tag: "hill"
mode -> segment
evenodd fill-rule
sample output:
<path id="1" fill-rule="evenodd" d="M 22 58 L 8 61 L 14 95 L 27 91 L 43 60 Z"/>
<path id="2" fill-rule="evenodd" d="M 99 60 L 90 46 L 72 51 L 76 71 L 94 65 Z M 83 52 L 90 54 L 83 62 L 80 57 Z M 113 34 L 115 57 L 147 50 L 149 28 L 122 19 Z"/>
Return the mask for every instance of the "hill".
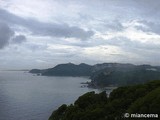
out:
<path id="1" fill-rule="evenodd" d="M 88 85 L 88 87 L 93 87 L 98 88 L 96 87 L 115 86 L 122 86 L 126 85 L 144 83 L 153 80 L 155 80 L 160 79 L 160 68 L 159 66 L 143 65 L 124 64 L 118 63 L 105 63 L 93 65 L 93 66 L 82 63 L 78 65 L 76 65 L 71 63 L 67 63 L 65 64 L 60 64 L 52 68 L 44 69 L 43 70 L 35 69 L 30 70 L 30 73 L 32 73 L 45 76 L 89 76 L 91 80 L 91 81 Z"/>
<path id="2" fill-rule="evenodd" d="M 72 104 L 67 106 L 65 104 L 61 106 L 56 110 L 53 112 L 49 119 L 50 120 L 116 120 L 114 119 L 119 120 L 127 119 L 128 118 L 124 118 L 124 113 L 135 114 L 135 113 L 142 114 L 142 113 L 147 114 L 152 113 L 156 114 L 160 114 L 160 102 L 159 104 L 160 98 L 160 81 L 153 81 L 148 83 L 139 85 L 120 87 L 112 91 L 109 97 L 107 97 L 106 92 L 104 92 L 97 94 L 94 92 L 90 92 L 85 94 L 81 96 Z"/>
<path id="3" fill-rule="evenodd" d="M 33 69 L 28 72 L 33 73 L 41 73 L 41 75 L 48 76 L 90 76 L 92 72 L 92 67 L 94 67 L 83 63 L 82 63 L 78 65 L 72 64 L 73 63 L 69 63 L 65 64 L 60 64 L 52 68 L 41 70 L 37 69 Z"/>
<path id="4" fill-rule="evenodd" d="M 90 77 L 91 81 L 92 82 L 88 85 L 91 87 L 97 87 L 114 86 L 122 86 L 132 84 L 136 84 L 148 82 L 148 81 L 160 79 L 160 67 L 156 66 L 144 65 L 137 65 L 127 64 L 112 63 L 108 64 L 99 64 L 94 66 L 97 66 L 93 68 L 97 68 L 103 66 L 103 68 L 101 69 L 95 70 Z"/>

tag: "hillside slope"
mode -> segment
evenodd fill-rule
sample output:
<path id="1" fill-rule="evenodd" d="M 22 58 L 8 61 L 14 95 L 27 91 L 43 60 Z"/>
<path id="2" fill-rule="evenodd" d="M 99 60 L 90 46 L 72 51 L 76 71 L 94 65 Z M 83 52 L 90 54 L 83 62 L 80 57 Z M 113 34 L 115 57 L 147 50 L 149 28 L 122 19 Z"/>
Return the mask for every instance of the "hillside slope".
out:
<path id="1" fill-rule="evenodd" d="M 65 64 L 60 64 L 52 68 L 41 70 L 37 69 L 33 69 L 28 72 L 33 73 L 41 73 L 41 75 L 46 76 L 90 76 L 92 73 L 92 68 L 93 66 L 82 63 L 78 65 L 76 65 L 71 63 L 67 63 Z"/>
<path id="2" fill-rule="evenodd" d="M 99 94 L 95 94 L 95 92 L 90 92 L 85 94 L 81 96 L 76 100 L 74 104 L 68 105 L 68 106 L 64 104 L 55 111 L 52 114 L 49 119 L 50 120 L 114 120 L 114 119 L 118 120 L 127 119 L 125 118 L 124 117 L 124 113 L 140 113 L 138 114 L 145 113 L 149 113 L 160 114 L 160 81 L 153 81 L 148 83 L 139 85 L 120 87 L 112 91 L 108 99 L 105 92 L 103 92 Z"/>

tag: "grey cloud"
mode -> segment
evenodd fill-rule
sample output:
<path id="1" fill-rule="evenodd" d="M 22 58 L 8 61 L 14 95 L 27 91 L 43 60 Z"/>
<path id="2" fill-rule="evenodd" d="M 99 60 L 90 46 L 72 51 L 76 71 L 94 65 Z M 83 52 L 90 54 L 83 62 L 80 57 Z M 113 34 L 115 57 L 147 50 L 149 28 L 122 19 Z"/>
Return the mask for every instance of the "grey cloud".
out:
<path id="1" fill-rule="evenodd" d="M 31 31 L 32 29 L 33 34 L 38 35 L 47 36 L 58 37 L 73 38 L 71 37 L 82 39 L 80 40 L 85 40 L 91 37 L 94 33 L 93 31 L 86 31 L 78 27 L 73 26 L 75 27 L 73 27 L 66 24 L 56 24 L 44 23 L 33 21 L 29 21 L 33 23 L 34 24 L 30 25 L 29 26 Z"/>
<path id="2" fill-rule="evenodd" d="M 158 12 L 160 9 L 159 5 L 160 7 L 160 1 L 158 0 L 136 0 L 133 2 L 135 2 L 137 6 L 141 9 L 143 8 L 145 10 L 143 11 L 149 14 L 149 15 L 153 14 L 151 15 L 156 15 L 160 13 Z"/>
<path id="3" fill-rule="evenodd" d="M 134 41 L 124 37 L 122 37 L 116 38 L 118 37 L 114 38 L 109 40 L 107 40 L 106 44 L 114 45 L 115 46 L 119 46 L 125 50 L 126 49 L 127 50 L 135 48 L 133 49 L 151 50 L 160 50 L 160 48 L 159 44 L 157 44 L 150 42 L 143 43 L 139 41 Z"/>
<path id="4" fill-rule="evenodd" d="M 117 31 L 121 31 L 125 28 L 122 24 L 122 23 L 119 22 L 121 21 L 115 20 L 114 21 L 110 21 L 110 22 L 104 24 L 104 28 L 105 26 L 108 30 Z"/>
<path id="5" fill-rule="evenodd" d="M 120 58 L 126 58 L 123 60 L 129 61 L 138 63 L 140 62 L 144 64 L 144 63 L 148 61 L 152 62 L 152 64 L 158 64 L 159 62 L 158 60 L 159 56 L 160 46 L 159 44 L 157 44 L 150 42 L 143 43 L 139 41 L 133 41 L 127 38 L 123 37 L 119 38 L 116 38 L 109 40 L 105 43 L 104 44 L 116 46 L 120 48 L 121 48 L 121 49 L 124 53 L 120 55 L 116 55 L 115 53 L 115 56 L 118 56 Z"/>
<path id="6" fill-rule="evenodd" d="M 147 21 L 145 20 L 140 20 L 142 21 L 137 21 L 140 23 L 146 26 L 146 27 L 141 26 L 137 26 L 136 28 L 145 32 L 154 32 L 152 33 L 160 34 L 160 23 Z"/>
<path id="7" fill-rule="evenodd" d="M 26 41 L 26 37 L 23 35 L 21 35 L 15 36 L 15 32 L 5 23 L 4 22 L 0 22 L 0 49 L 2 49 L 11 43 L 13 43 L 18 44 L 23 42 Z"/>
<path id="8" fill-rule="evenodd" d="M 119 19 L 115 18 L 111 20 L 109 20 L 105 18 L 106 19 L 95 19 L 91 20 L 95 22 L 93 22 L 94 24 L 94 29 L 97 31 L 102 32 L 106 31 L 105 32 L 111 31 L 110 32 L 116 31 L 114 32 L 121 31 L 122 31 L 126 28 L 123 24 L 124 21 L 123 21 Z"/>
<path id="9" fill-rule="evenodd" d="M 5 46 L 9 44 L 10 39 L 14 36 L 14 31 L 11 30 L 8 25 L 2 22 L 0 22 L 0 49 L 4 48 Z"/>
<path id="10" fill-rule="evenodd" d="M 42 44 L 44 45 L 40 44 L 34 44 L 28 43 L 27 42 L 26 47 L 30 49 L 29 50 L 33 51 L 31 52 L 35 51 L 46 50 L 47 49 L 47 45 Z"/>
<path id="11" fill-rule="evenodd" d="M 26 41 L 26 37 L 23 35 L 18 35 L 14 37 L 11 42 L 16 44 L 20 44 Z"/>
<path id="12" fill-rule="evenodd" d="M 17 25 L 22 26 L 28 29 L 33 33 L 31 34 L 45 36 L 57 37 L 76 38 L 83 40 L 85 40 L 89 38 L 94 35 L 94 32 L 89 30 L 85 30 L 79 27 L 75 26 L 70 26 L 67 24 L 48 23 L 41 22 L 37 20 L 38 21 L 31 19 L 25 19 L 17 16 L 6 11 L 7 10 L 0 9 L 0 20 L 4 20 L 2 21 L 9 23 L 11 25 Z"/>

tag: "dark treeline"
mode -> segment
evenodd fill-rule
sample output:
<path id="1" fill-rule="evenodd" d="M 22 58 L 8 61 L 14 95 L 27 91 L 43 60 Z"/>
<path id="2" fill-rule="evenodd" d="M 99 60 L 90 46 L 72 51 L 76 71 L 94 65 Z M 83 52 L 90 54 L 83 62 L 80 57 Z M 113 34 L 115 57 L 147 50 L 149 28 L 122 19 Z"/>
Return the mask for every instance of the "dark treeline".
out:
<path id="1" fill-rule="evenodd" d="M 97 94 L 94 92 L 90 92 L 85 94 L 81 96 L 72 104 L 67 106 L 65 104 L 61 106 L 56 110 L 53 112 L 49 119 L 50 120 L 118 120 L 127 119 L 125 118 L 124 117 L 124 113 L 138 113 L 140 114 L 145 113 L 160 114 L 160 81 L 154 81 L 138 85 L 130 86 L 120 87 L 112 91 L 109 97 L 107 97 L 106 92 L 104 92 Z"/>

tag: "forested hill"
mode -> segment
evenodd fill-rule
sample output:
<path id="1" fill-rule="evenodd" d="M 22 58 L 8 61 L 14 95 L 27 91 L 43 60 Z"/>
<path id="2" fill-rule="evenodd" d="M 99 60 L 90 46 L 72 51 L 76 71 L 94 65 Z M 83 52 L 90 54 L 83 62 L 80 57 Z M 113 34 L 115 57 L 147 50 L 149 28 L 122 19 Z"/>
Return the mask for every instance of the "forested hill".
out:
<path id="1" fill-rule="evenodd" d="M 40 70 L 41 69 L 34 69 L 29 72 L 31 73 L 35 73 L 41 75 L 39 74 L 46 76 L 89 76 L 91 80 L 90 84 L 87 86 L 98 88 L 96 87 L 115 86 L 121 86 L 125 85 L 134 84 L 144 83 L 151 80 L 155 80 L 160 79 L 160 68 L 159 66 L 141 65 L 126 64 L 116 63 L 105 63 L 93 65 L 93 66 L 82 63 L 78 65 L 76 65 L 71 63 L 68 63 L 64 64 L 60 64 L 52 68 Z"/>
<path id="2" fill-rule="evenodd" d="M 144 84 L 132 86 L 120 87 L 112 91 L 108 99 L 105 91 L 99 94 L 95 94 L 95 92 L 90 92 L 83 95 L 78 98 L 74 103 L 75 104 L 67 105 L 63 104 L 63 105 L 53 112 L 49 119 L 50 120 L 125 120 L 128 118 L 124 118 L 124 113 L 130 113 L 136 114 L 134 113 L 143 114 L 141 113 L 148 114 L 159 114 L 160 116 L 160 80 L 158 81 L 154 81 Z M 145 118 L 143 119 L 149 120 L 155 118 Z M 157 119 L 157 115 L 153 116 Z M 134 119 L 138 119 L 140 118 L 136 118 Z"/>
<path id="3" fill-rule="evenodd" d="M 94 72 L 90 77 L 92 81 L 91 80 L 90 86 L 92 87 L 96 87 L 113 86 L 121 86 L 125 85 L 134 84 L 144 83 L 148 81 L 160 79 L 160 67 L 156 66 L 145 65 L 141 65 L 123 64 L 112 64 L 105 67 L 102 68 L 104 69 L 100 69 Z M 98 65 L 101 66 L 103 65 Z"/>
<path id="4" fill-rule="evenodd" d="M 29 72 L 31 73 L 35 73 L 39 74 L 40 73 L 41 75 L 48 76 L 91 76 L 92 72 L 93 66 L 82 63 L 78 65 L 76 65 L 71 63 L 68 63 L 64 64 L 60 64 L 52 68 L 40 70 L 41 69 L 33 69 Z"/>

